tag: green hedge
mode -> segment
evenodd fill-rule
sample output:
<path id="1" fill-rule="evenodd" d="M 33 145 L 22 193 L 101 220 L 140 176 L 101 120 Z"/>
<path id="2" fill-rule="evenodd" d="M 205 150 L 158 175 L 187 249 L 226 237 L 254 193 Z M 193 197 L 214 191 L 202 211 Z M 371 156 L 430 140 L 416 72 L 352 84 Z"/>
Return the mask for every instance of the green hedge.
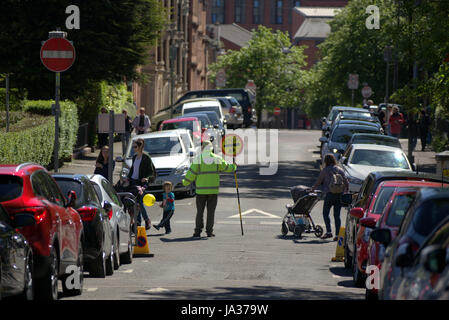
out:
<path id="1" fill-rule="evenodd" d="M 59 158 L 62 159 L 69 157 L 73 154 L 73 149 L 76 143 L 79 124 L 76 104 L 70 101 L 66 100 L 60 102 L 61 112 L 59 120 L 60 135 L 59 138 Z M 51 116 L 51 107 L 54 101 L 50 100 L 28 100 L 24 106 L 24 111 L 36 114 Z M 54 134 L 51 140 L 54 141 Z"/>
<path id="2" fill-rule="evenodd" d="M 50 164 L 52 159 L 54 139 L 50 138 L 55 136 L 55 129 L 54 118 L 49 117 L 45 123 L 35 127 L 24 130 L 20 132 L 14 132 L 4 133 L 0 135 L 0 163 L 5 164 L 19 164 L 25 162 L 35 162 L 45 166 Z"/>
<path id="3" fill-rule="evenodd" d="M 11 88 L 10 90 L 9 101 L 9 110 L 12 111 L 18 111 L 22 110 L 25 100 L 24 101 L 25 96 L 19 92 L 19 90 L 15 88 Z M 6 90 L 3 86 L 3 88 L 0 88 L 0 110 L 5 111 L 6 111 Z"/>

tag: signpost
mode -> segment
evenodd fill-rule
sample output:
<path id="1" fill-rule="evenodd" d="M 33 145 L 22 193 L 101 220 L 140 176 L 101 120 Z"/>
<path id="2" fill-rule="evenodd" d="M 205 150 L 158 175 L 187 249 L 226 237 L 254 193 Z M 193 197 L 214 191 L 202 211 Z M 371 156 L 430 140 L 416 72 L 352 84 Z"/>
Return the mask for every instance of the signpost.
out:
<path id="1" fill-rule="evenodd" d="M 348 88 L 352 90 L 352 105 L 354 108 L 354 90 L 358 89 L 359 83 L 358 74 L 349 74 L 349 79 L 347 84 L 348 86 Z"/>
<path id="2" fill-rule="evenodd" d="M 49 39 L 43 43 L 40 52 L 40 59 L 44 66 L 49 70 L 55 73 L 56 77 L 55 90 L 55 103 L 52 107 L 53 114 L 55 115 L 55 131 L 54 154 L 54 171 L 58 173 L 59 161 L 59 123 L 60 107 L 59 103 L 60 95 L 60 72 L 63 72 L 67 70 L 73 65 L 75 58 L 75 49 L 72 43 L 66 39 L 67 33 L 58 30 L 49 32 Z"/>
<path id="3" fill-rule="evenodd" d="M 369 98 L 372 94 L 373 93 L 371 88 L 367 85 L 365 85 L 362 89 L 362 96 L 365 98 Z"/>
<path id="4" fill-rule="evenodd" d="M 275 107 L 273 113 L 273 114 L 277 116 L 278 115 L 280 115 L 281 111 L 280 107 Z"/>

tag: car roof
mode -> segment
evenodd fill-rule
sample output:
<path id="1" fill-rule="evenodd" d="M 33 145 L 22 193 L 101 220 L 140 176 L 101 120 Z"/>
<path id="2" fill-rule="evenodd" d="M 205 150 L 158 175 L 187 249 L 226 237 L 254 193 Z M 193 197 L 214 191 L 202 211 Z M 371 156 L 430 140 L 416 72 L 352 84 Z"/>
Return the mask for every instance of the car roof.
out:
<path id="1" fill-rule="evenodd" d="M 409 188 L 418 187 L 427 187 L 425 186 L 434 187 L 441 186 L 441 182 L 437 182 L 418 180 L 390 180 L 382 182 L 378 185 L 381 187 L 398 187 L 402 188 L 411 187 Z M 449 183 L 445 184 L 449 187 Z"/>
<path id="2" fill-rule="evenodd" d="M 371 126 L 378 126 L 381 125 L 374 121 L 367 121 L 355 119 L 341 119 L 335 124 L 357 124 Z"/>
<path id="3" fill-rule="evenodd" d="M 56 179 L 60 178 L 63 179 L 69 179 L 74 180 L 81 181 L 84 179 L 89 179 L 88 175 L 84 174 L 64 173 L 54 173 L 50 174 Z"/>
<path id="4" fill-rule="evenodd" d="M 351 139 L 355 139 L 355 138 L 360 136 L 361 137 L 371 137 L 375 138 L 377 137 L 381 138 L 385 140 L 398 140 L 399 142 L 399 139 L 395 137 L 381 134 L 362 133 L 354 133 L 351 138 Z"/>
<path id="5" fill-rule="evenodd" d="M 347 106 L 334 106 L 333 105 L 332 110 L 336 109 L 336 110 L 353 111 L 359 111 L 364 112 L 368 111 L 366 109 L 353 107 Z"/>
<path id="6" fill-rule="evenodd" d="M 440 176 L 433 174 L 419 172 L 419 173 L 407 171 L 374 171 L 369 174 L 376 180 L 393 180 L 398 177 L 400 181 L 400 178 L 407 178 L 426 179 L 436 181 L 442 181 L 449 183 L 449 179 L 443 177 L 443 180 Z"/>
<path id="7" fill-rule="evenodd" d="M 449 201 L 449 188 L 422 188 L 421 190 L 420 188 L 417 198 L 417 203 L 422 202 L 432 200 L 432 201 L 441 199 L 445 199 Z"/>
<path id="8" fill-rule="evenodd" d="M 364 124 L 346 123 L 341 123 L 339 122 L 336 126 L 334 130 L 341 127 L 345 128 L 356 129 L 360 129 L 365 128 L 374 129 L 378 128 L 378 127 L 371 124 Z"/>
<path id="9" fill-rule="evenodd" d="M 395 147 L 382 145 L 370 144 L 352 144 L 353 149 L 375 150 L 380 151 L 399 151 L 403 152 L 403 150 L 399 148 Z"/>
<path id="10" fill-rule="evenodd" d="M 220 102 L 215 99 L 211 100 L 211 99 L 207 100 L 201 101 L 196 101 L 185 103 L 183 104 L 183 108 L 186 109 L 197 107 L 200 107 L 205 106 L 203 107 L 216 106 L 221 107 Z"/>
<path id="11" fill-rule="evenodd" d="M 171 118 L 173 119 L 164 120 L 163 123 L 170 123 L 179 122 L 194 121 L 198 121 L 198 118 L 196 117 L 184 116 L 180 116 L 182 117 Z"/>
<path id="12" fill-rule="evenodd" d="M 44 167 L 36 163 L 28 162 L 24 162 L 26 163 L 18 164 L 19 165 L 13 164 L 4 164 L 0 165 L 0 174 L 11 174 L 20 176 L 22 172 L 24 174 L 29 174 L 37 170 L 42 170 L 42 169 L 46 170 Z"/>
<path id="13" fill-rule="evenodd" d="M 181 129 L 178 129 L 174 130 L 169 130 L 157 131 L 143 134 L 134 136 L 132 139 L 133 140 L 140 138 L 146 140 L 144 139 L 159 137 L 164 137 L 177 136 L 177 132 L 176 131 Z"/>
<path id="14" fill-rule="evenodd" d="M 201 97 L 197 98 L 193 98 L 184 100 L 179 104 L 184 104 L 193 102 L 204 101 L 215 101 L 219 98 L 211 97 Z"/>

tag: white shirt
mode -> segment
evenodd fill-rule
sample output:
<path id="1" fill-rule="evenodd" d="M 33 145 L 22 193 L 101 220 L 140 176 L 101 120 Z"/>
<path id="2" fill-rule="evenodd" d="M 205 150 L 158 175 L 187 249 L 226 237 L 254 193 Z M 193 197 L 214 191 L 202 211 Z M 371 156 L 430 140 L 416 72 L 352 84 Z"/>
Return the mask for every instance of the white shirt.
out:
<path id="1" fill-rule="evenodd" d="M 134 167 L 132 176 L 130 177 L 133 179 L 138 180 L 139 178 L 139 170 L 142 158 L 142 156 L 138 157 L 137 155 L 134 162 Z"/>

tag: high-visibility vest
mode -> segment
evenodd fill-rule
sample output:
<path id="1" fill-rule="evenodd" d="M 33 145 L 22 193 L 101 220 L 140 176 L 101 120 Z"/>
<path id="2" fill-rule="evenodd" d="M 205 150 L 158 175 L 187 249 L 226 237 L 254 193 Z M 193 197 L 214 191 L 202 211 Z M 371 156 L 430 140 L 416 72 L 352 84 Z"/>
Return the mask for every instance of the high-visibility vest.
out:
<path id="1" fill-rule="evenodd" d="M 185 187 L 196 181 L 196 194 L 218 194 L 219 192 L 220 179 L 219 172 L 233 172 L 237 169 L 235 164 L 229 164 L 221 157 L 211 152 L 205 152 L 194 158 L 192 163 L 185 177 L 182 182 Z"/>

